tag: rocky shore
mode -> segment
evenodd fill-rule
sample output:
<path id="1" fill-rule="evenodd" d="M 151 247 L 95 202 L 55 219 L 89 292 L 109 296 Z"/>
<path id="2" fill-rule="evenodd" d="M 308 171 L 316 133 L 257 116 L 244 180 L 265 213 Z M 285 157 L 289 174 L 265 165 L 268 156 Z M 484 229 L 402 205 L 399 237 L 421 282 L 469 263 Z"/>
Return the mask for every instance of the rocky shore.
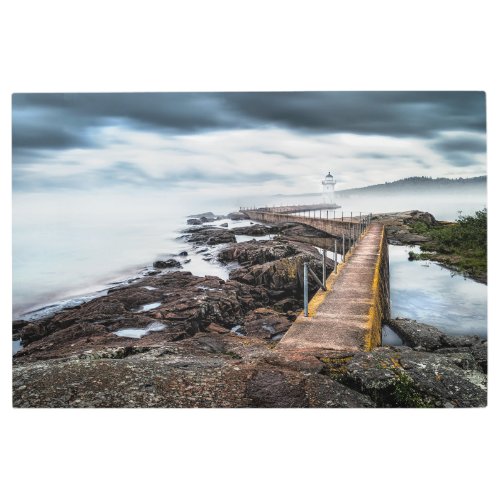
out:
<path id="1" fill-rule="evenodd" d="M 156 265 L 157 271 L 131 284 L 112 289 L 104 296 L 38 321 L 16 321 L 13 325 L 14 339 L 21 339 L 24 348 L 13 357 L 13 406 L 18 407 L 398 407 L 472 407 L 486 405 L 486 342 L 476 337 L 450 337 L 428 326 L 401 319 L 393 320 L 391 326 L 406 343 L 402 346 L 388 346 L 361 353 L 287 353 L 274 349 L 301 309 L 302 280 L 301 271 L 305 260 L 320 275 L 322 263 L 317 248 L 296 239 L 327 236 L 296 225 L 264 226 L 256 223 L 230 229 L 218 225 L 218 217 L 208 213 L 191 219 L 207 218 L 201 224 L 191 223 L 182 237 L 192 245 L 192 250 L 175 257 L 166 265 Z M 181 269 L 191 255 L 200 251 L 230 268 L 228 281 L 214 276 L 197 277 Z M 236 235 L 275 237 L 269 240 L 236 242 Z M 333 269 L 333 262 L 327 259 L 328 273 Z M 244 214 L 233 214 L 237 221 Z"/>
<path id="2" fill-rule="evenodd" d="M 372 218 L 373 222 L 380 222 L 384 224 L 386 228 L 388 240 L 389 244 L 402 245 L 418 245 L 430 240 L 429 236 L 419 234 L 414 229 L 418 222 L 422 222 L 431 227 L 440 224 L 431 213 L 416 210 L 400 212 L 378 214 L 374 214 Z"/>
<path id="3" fill-rule="evenodd" d="M 451 228 L 455 223 L 436 220 L 431 213 L 414 210 L 403 212 L 379 214 L 374 215 L 373 220 L 385 224 L 389 243 L 396 245 L 420 245 L 423 254 L 412 252 L 412 259 L 429 260 L 439 263 L 443 267 L 472 279 L 480 283 L 487 284 L 486 257 L 478 258 L 476 251 L 471 252 L 464 249 L 458 249 L 451 247 L 443 248 L 435 234 Z"/>

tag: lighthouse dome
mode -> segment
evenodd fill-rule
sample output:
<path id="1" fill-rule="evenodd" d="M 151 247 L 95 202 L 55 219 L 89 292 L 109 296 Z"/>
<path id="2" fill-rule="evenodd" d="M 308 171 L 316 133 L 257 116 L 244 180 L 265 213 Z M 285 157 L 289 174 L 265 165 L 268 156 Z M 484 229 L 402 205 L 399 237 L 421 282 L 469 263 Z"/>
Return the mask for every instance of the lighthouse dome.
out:
<path id="1" fill-rule="evenodd" d="M 329 172 L 326 177 L 327 178 L 332 178 L 333 180 L 333 177 L 330 172 Z"/>

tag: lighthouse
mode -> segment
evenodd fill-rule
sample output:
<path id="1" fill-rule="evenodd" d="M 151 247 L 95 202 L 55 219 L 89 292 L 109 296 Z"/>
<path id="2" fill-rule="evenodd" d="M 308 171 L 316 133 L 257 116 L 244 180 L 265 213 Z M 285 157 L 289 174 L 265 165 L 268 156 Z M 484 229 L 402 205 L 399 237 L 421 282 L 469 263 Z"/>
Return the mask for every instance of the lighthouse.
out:
<path id="1" fill-rule="evenodd" d="M 323 188 L 323 203 L 330 205 L 334 205 L 334 190 L 336 182 L 329 171 L 325 178 L 322 182 Z"/>

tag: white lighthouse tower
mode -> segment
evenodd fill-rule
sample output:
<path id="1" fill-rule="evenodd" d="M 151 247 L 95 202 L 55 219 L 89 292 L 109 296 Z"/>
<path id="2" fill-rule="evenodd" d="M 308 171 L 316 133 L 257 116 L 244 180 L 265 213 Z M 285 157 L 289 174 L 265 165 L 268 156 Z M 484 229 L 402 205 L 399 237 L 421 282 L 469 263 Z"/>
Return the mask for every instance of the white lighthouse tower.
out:
<path id="1" fill-rule="evenodd" d="M 336 181 L 334 181 L 333 177 L 329 171 L 325 178 L 322 182 L 323 188 L 323 203 L 330 205 L 334 205 L 334 192 Z"/>

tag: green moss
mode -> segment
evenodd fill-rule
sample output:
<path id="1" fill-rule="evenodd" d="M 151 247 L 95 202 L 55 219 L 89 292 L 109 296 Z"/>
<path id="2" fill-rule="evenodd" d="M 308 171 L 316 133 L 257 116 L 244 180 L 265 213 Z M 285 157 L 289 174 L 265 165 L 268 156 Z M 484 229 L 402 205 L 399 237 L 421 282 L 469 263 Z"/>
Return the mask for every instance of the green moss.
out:
<path id="1" fill-rule="evenodd" d="M 340 380 L 344 375 L 347 371 L 347 366 L 348 362 L 352 359 L 352 356 L 347 356 L 343 357 L 336 358 L 328 357 L 323 357 L 319 358 L 322 363 L 324 363 L 324 368 L 322 369 L 322 373 L 336 380 Z"/>
<path id="2" fill-rule="evenodd" d="M 402 370 L 395 370 L 396 376 L 396 382 L 393 391 L 392 396 L 394 399 L 395 405 L 399 407 L 416 408 L 425 408 L 432 407 L 431 402 L 425 398 L 418 392 L 412 379 Z"/>
<path id="3" fill-rule="evenodd" d="M 409 251 L 408 256 L 408 260 L 412 261 L 416 260 L 420 260 L 421 256 L 421 254 L 419 254 L 413 251 Z"/>
<path id="4" fill-rule="evenodd" d="M 456 223 L 444 224 L 431 228 L 424 224 L 419 222 L 413 224 L 411 231 L 428 236 L 432 239 L 420 245 L 422 253 L 409 252 L 409 260 L 431 260 L 439 262 L 451 268 L 480 279 L 486 279 L 487 271 L 487 209 L 476 212 L 475 216 L 460 217 Z"/>
<path id="5" fill-rule="evenodd" d="M 412 233 L 421 234 L 421 235 L 425 234 L 429 231 L 429 227 L 425 222 L 419 221 L 417 221 L 411 224 L 410 225 L 410 232 Z"/>

